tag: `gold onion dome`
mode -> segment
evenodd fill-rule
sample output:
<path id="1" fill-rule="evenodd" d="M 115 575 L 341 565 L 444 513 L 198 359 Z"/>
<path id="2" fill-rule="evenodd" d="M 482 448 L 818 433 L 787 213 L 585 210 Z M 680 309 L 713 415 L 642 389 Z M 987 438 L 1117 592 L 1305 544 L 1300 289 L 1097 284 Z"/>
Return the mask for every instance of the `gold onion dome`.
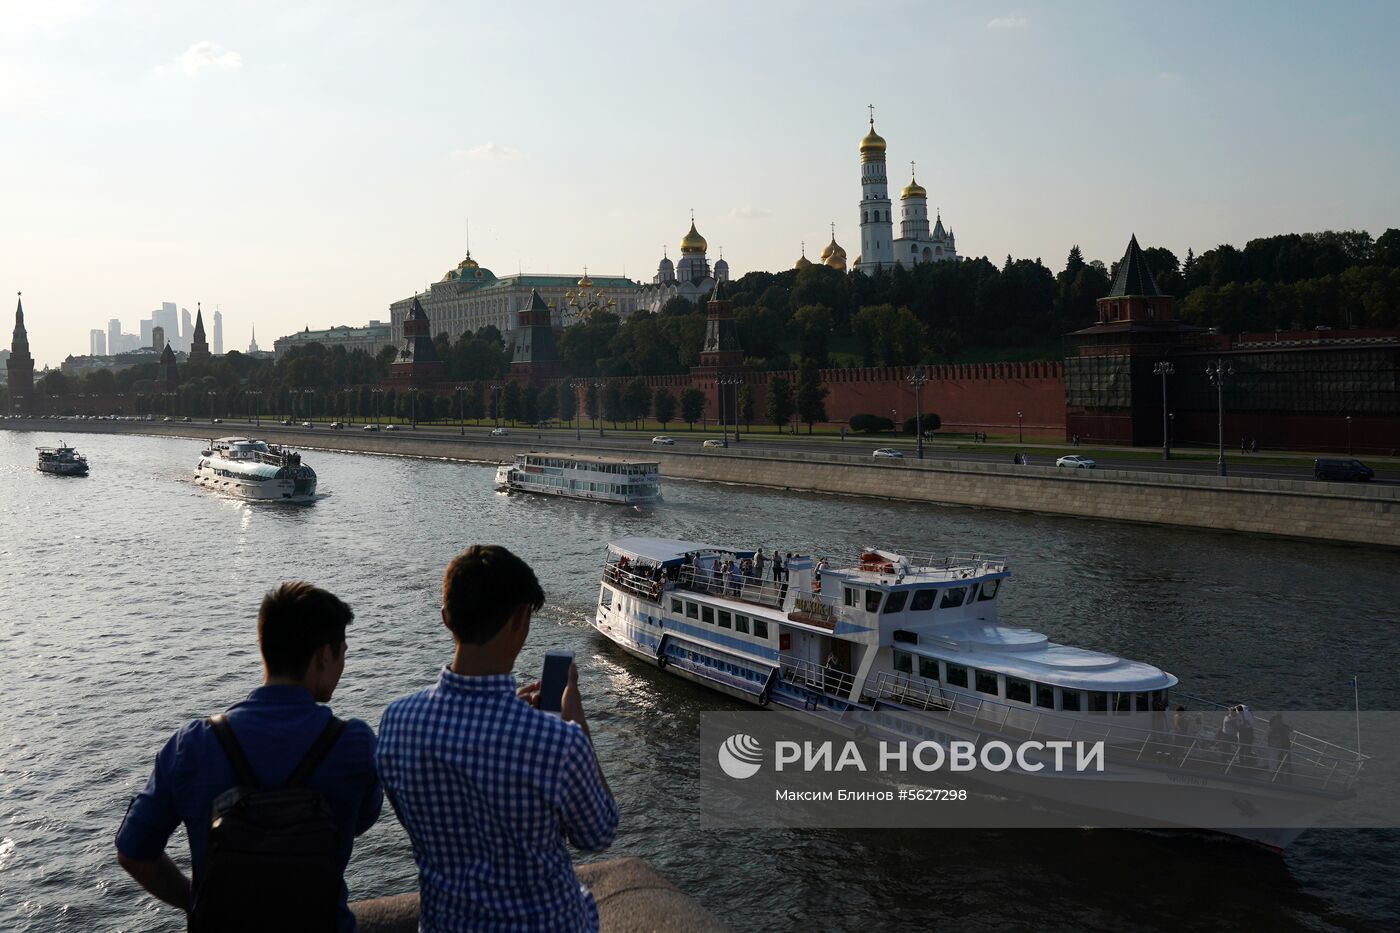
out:
<path id="1" fill-rule="evenodd" d="M 680 243 L 680 247 L 683 254 L 696 253 L 704 254 L 707 250 L 707 242 L 704 237 L 699 234 L 695 226 L 694 221 L 692 221 L 691 227 Z"/>
<path id="2" fill-rule="evenodd" d="M 586 269 L 585 270 L 583 275 L 577 282 L 577 286 L 580 288 L 588 288 L 592 287 L 593 283 L 591 279 L 588 275 Z"/>
<path id="3" fill-rule="evenodd" d="M 821 258 L 824 262 L 838 257 L 843 260 L 846 258 L 846 251 L 833 238 L 821 254 Z"/>
<path id="4" fill-rule="evenodd" d="M 458 267 L 460 269 L 475 269 L 479 267 L 479 264 L 472 258 L 469 249 L 465 257 Z"/>
<path id="5" fill-rule="evenodd" d="M 911 177 L 911 182 L 902 189 L 901 194 L 901 199 L 918 198 L 927 198 L 927 192 L 925 188 L 917 183 L 917 180 Z"/>
<path id="6" fill-rule="evenodd" d="M 807 268 L 813 265 L 812 261 L 806 258 L 805 251 L 794 264 L 793 268 L 798 270 Z"/>
<path id="7" fill-rule="evenodd" d="M 886 141 L 875 131 L 872 119 L 868 133 L 861 139 L 860 150 L 863 160 L 867 161 L 883 157 L 886 150 Z"/>

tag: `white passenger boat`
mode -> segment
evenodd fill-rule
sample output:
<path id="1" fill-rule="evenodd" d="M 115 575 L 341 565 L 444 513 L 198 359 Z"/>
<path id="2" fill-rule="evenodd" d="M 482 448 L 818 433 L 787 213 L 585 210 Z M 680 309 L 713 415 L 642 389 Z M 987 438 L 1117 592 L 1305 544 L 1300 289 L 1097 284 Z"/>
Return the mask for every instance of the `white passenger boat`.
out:
<path id="1" fill-rule="evenodd" d="M 527 492 L 632 505 L 657 503 L 661 498 L 658 462 L 607 457 L 553 453 L 530 452 L 516 455 L 513 462 L 499 465 L 496 475 L 496 487 L 501 490 Z"/>
<path id="2" fill-rule="evenodd" d="M 222 493 L 251 500 L 308 501 L 315 497 L 317 485 L 316 472 L 303 462 L 300 453 L 281 446 L 269 445 L 266 441 L 239 437 L 227 437 L 211 441 L 207 449 L 203 450 L 195 471 L 195 483 Z"/>
<path id="3" fill-rule="evenodd" d="M 87 459 L 61 441 L 58 447 L 36 447 L 38 454 L 36 469 L 43 472 L 66 476 L 86 476 L 89 469 Z"/>
<path id="4" fill-rule="evenodd" d="M 1359 753 L 1294 731 L 1287 766 L 1266 750 L 1218 741 L 1212 725 L 1225 707 L 1176 692 L 1178 678 L 1152 665 L 1053 642 L 1041 633 L 997 623 L 998 598 L 1010 573 L 1004 558 L 977 554 L 919 556 L 868 549 L 849 561 L 791 557 L 783 581 L 768 580 L 771 563 L 758 574 L 724 571 L 753 564 L 755 552 L 678 540 L 629 537 L 610 543 L 594 619 L 595 628 L 626 651 L 671 673 L 755 705 L 782 707 L 839 722 L 850 713 L 896 740 L 929 735 L 928 718 L 936 716 L 942 741 L 1104 739 L 1105 773 L 1037 778 L 1033 771 L 1018 772 L 1019 787 L 1031 776 L 1037 797 L 1082 807 L 1086 780 L 1094 780 L 1095 809 L 1156 824 L 1189 783 L 1198 827 L 1217 829 L 1281 850 L 1334 803 L 1351 796 L 1364 759 Z M 1208 712 L 1194 720 L 1195 730 L 1174 731 L 1167 709 L 1178 704 Z M 1268 721 L 1257 716 L 1261 738 Z"/>

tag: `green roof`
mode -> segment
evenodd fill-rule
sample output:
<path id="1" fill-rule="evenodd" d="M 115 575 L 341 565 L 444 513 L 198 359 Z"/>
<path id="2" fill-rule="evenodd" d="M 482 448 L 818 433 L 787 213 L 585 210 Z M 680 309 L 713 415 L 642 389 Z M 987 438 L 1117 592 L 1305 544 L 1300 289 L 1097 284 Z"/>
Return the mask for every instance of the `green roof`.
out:
<path id="1" fill-rule="evenodd" d="M 354 337 L 371 338 L 377 337 L 386 338 L 390 337 L 391 329 L 389 324 L 382 323 L 357 327 L 345 326 L 337 326 L 323 330 L 305 330 L 288 335 L 282 339 L 308 342 L 326 339 L 346 339 Z"/>

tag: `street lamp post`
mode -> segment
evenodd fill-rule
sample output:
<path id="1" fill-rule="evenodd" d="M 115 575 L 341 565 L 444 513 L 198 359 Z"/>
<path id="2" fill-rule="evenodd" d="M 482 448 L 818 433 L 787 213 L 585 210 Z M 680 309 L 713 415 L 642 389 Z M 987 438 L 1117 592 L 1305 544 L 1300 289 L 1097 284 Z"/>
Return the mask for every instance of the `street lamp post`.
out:
<path id="1" fill-rule="evenodd" d="M 576 441 L 581 441 L 582 390 L 587 388 L 589 382 L 582 380 L 575 380 L 568 383 L 569 387 L 575 392 L 575 406 L 574 419 L 576 427 Z"/>
<path id="2" fill-rule="evenodd" d="M 916 398 L 916 421 L 915 425 L 917 458 L 922 460 L 924 453 L 921 400 L 921 394 L 922 388 L 927 381 L 927 373 L 921 366 L 910 372 L 906 377 L 907 382 L 914 387 Z"/>
<path id="3" fill-rule="evenodd" d="M 315 423 L 314 407 L 315 389 L 304 389 L 302 393 L 302 398 L 303 408 L 309 421 Z M 306 398 L 307 395 L 312 396 L 309 403 Z"/>
<path id="4" fill-rule="evenodd" d="M 1345 419 L 1347 427 L 1347 448 L 1348 456 L 1353 456 L 1352 431 L 1352 416 L 1348 415 Z"/>
<path id="5" fill-rule="evenodd" d="M 382 404 L 382 397 L 385 391 L 381 388 L 372 388 L 371 393 L 373 402 L 374 418 L 376 429 L 379 429 Z"/>
<path id="6" fill-rule="evenodd" d="M 1223 477 L 1227 475 L 1227 468 L 1224 450 L 1224 433 L 1223 390 L 1235 372 L 1233 364 L 1226 364 L 1223 359 L 1217 359 L 1214 363 L 1207 366 L 1206 371 L 1209 380 L 1217 388 L 1218 418 L 1218 475 Z"/>
<path id="7" fill-rule="evenodd" d="M 1019 410 L 1017 411 L 1018 427 L 1018 444 L 1023 444 L 1023 411 Z"/>
<path id="8" fill-rule="evenodd" d="M 214 400 L 218 392 L 210 390 L 206 393 L 209 399 L 209 409 L 210 423 L 213 424 L 215 419 L 215 405 Z"/>
<path id="9" fill-rule="evenodd" d="M 722 374 L 715 379 L 719 392 L 719 407 L 723 423 L 726 429 L 724 440 L 725 446 L 728 447 L 728 437 L 727 428 L 730 409 L 726 401 L 727 393 L 734 398 L 733 412 L 734 416 L 734 443 L 739 443 L 738 426 L 737 393 L 736 387 L 742 384 L 743 379 L 733 374 Z"/>
<path id="10" fill-rule="evenodd" d="M 411 402 L 411 429 L 415 431 L 417 426 L 416 417 L 416 400 L 418 393 L 418 389 L 414 388 L 410 390 L 411 394 L 410 398 Z"/>
<path id="11" fill-rule="evenodd" d="M 595 381 L 591 386 L 597 390 L 598 390 L 600 401 L 601 403 L 601 394 L 605 387 L 604 383 Z M 604 433 L 603 420 L 600 413 L 598 421 L 598 429 L 599 437 L 605 437 Z"/>
<path id="12" fill-rule="evenodd" d="M 1154 364 L 1153 373 L 1160 376 L 1162 381 L 1163 440 L 1163 460 L 1170 460 L 1170 443 L 1168 417 L 1167 377 L 1175 374 L 1173 363 L 1164 361 Z"/>
<path id="13" fill-rule="evenodd" d="M 262 392 L 258 390 L 253 390 L 246 393 L 253 398 L 254 404 L 254 411 L 255 425 L 260 426 L 260 400 Z"/>
<path id="14" fill-rule="evenodd" d="M 491 384 L 490 389 L 492 393 L 492 403 L 493 427 L 499 427 L 499 393 L 502 387 L 498 384 Z"/>
<path id="15" fill-rule="evenodd" d="M 463 385 L 457 385 L 456 390 L 459 402 L 459 432 L 460 436 L 465 436 L 465 418 L 464 393 L 467 387 Z"/>

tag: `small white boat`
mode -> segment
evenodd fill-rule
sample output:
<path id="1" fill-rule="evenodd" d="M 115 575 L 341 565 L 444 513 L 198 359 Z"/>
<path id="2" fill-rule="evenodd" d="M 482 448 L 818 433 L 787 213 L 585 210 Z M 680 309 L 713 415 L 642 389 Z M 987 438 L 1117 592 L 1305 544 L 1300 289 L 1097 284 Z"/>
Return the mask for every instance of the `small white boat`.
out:
<path id="1" fill-rule="evenodd" d="M 527 492 L 632 505 L 653 504 L 661 500 L 658 462 L 607 457 L 554 453 L 529 452 L 517 454 L 513 462 L 500 465 L 494 480 L 499 490 Z"/>
<path id="2" fill-rule="evenodd" d="M 65 476 L 87 476 L 89 469 L 87 459 L 61 441 L 58 447 L 37 447 L 38 457 L 36 469 L 42 472 Z"/>
<path id="3" fill-rule="evenodd" d="M 316 472 L 302 461 L 300 453 L 262 440 L 236 437 L 227 437 L 211 441 L 209 447 L 203 451 L 195 470 L 195 483 L 228 495 L 251 500 L 269 500 L 302 502 L 312 500 L 316 494 L 317 480 Z"/>
<path id="4" fill-rule="evenodd" d="M 1087 776 L 1020 771 L 1017 786 L 1032 784 L 1035 796 L 1067 806 L 1080 806 L 1089 786 L 1097 809 L 1139 826 L 1158 820 L 1187 785 L 1196 822 L 1187 827 L 1218 830 L 1281 850 L 1336 803 L 1352 796 L 1365 758 L 1356 751 L 1293 730 L 1290 754 L 1280 757 L 1237 740 L 1221 741 L 1204 720 L 1226 707 L 1176 691 L 1178 677 L 1150 664 L 1051 641 L 1044 633 L 998 623 L 997 603 L 1010 572 L 1005 558 L 979 554 L 917 555 L 866 548 L 853 558 L 816 561 L 810 556 L 789 556 L 780 579 L 768 579 L 754 551 L 660 538 L 627 538 L 610 543 L 592 625 L 622 649 L 670 673 L 757 706 L 786 708 L 827 722 L 859 721 L 884 738 L 929 737 L 929 717 L 936 718 L 938 742 L 1088 737 L 1106 742 L 1106 772 Z M 1185 731 L 1175 729 L 1167 709 L 1176 702 L 1201 711 Z"/>

